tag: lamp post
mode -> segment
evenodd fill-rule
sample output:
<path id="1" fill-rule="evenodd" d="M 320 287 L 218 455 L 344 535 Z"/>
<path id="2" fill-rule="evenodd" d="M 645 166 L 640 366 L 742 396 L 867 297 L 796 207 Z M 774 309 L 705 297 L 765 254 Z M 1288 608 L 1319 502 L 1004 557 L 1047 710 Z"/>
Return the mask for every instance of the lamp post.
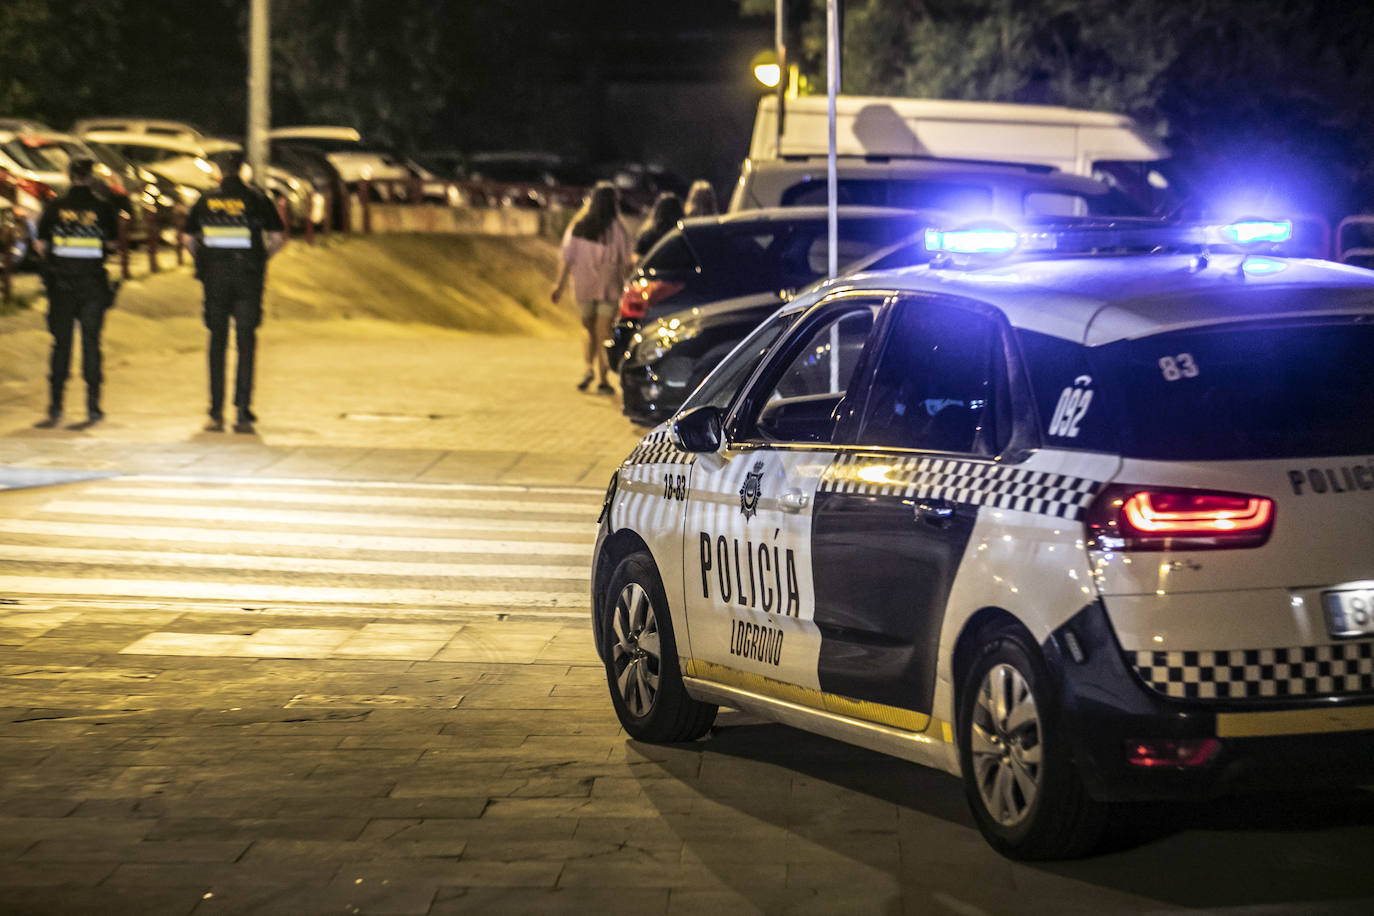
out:
<path id="1" fill-rule="evenodd" d="M 265 187 L 268 161 L 268 132 L 270 125 L 270 101 L 269 0 L 252 0 L 250 15 L 250 60 L 248 84 L 249 112 L 247 131 L 247 158 L 253 174 L 253 181 L 261 187 Z"/>

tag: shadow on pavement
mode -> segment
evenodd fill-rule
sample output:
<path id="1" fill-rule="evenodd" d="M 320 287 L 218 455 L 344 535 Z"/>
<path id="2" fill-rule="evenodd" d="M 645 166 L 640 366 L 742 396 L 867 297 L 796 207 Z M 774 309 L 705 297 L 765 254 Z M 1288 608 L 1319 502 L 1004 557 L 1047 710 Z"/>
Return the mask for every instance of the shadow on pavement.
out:
<path id="1" fill-rule="evenodd" d="M 1104 852 L 1090 859 L 1049 863 L 1015 863 L 998 856 L 977 834 L 958 780 L 950 775 L 782 726 L 726 712 L 705 741 L 668 749 L 629 743 L 659 764 L 653 774 L 640 770 L 643 790 L 696 856 L 726 881 L 742 872 L 701 826 L 663 795 L 665 772 L 711 801 L 790 834 L 789 868 L 805 867 L 807 846 L 819 847 L 852 863 L 854 874 L 875 873 L 901 889 L 888 903 L 891 911 L 920 912 L 933 902 L 939 911 L 1002 912 L 1014 904 L 1018 912 L 1155 912 L 1162 908 L 1277 908 L 1276 912 L 1374 913 L 1374 792 L 1359 790 L 1321 794 L 1228 798 L 1200 804 L 1123 806 Z M 778 901 L 743 881 L 729 882 L 766 912 Z M 711 775 L 733 769 L 753 777 L 754 792 Z M 672 757 L 700 757 L 700 775 L 683 778 L 686 761 L 664 758 L 670 749 Z M 769 784 L 790 780 L 791 792 L 778 793 Z M 882 812 L 895 805 L 895 826 Z"/>

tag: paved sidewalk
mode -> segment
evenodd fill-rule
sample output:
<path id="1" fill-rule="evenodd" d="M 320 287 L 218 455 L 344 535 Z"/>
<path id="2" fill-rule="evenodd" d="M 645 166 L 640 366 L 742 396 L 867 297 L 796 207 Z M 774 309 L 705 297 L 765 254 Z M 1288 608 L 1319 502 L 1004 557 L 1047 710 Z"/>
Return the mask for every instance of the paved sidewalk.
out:
<path id="1" fill-rule="evenodd" d="M 573 385 L 582 371 L 577 340 L 472 334 L 423 326 L 396 326 L 374 321 L 268 322 L 261 332 L 255 410 L 261 418 L 256 436 L 201 433 L 205 407 L 202 335 L 186 318 L 182 346 L 129 358 L 107 353 L 106 421 L 87 431 L 32 429 L 44 410 L 46 394 L 42 380 L 7 386 L 0 404 L 0 465 L 161 472 L 576 485 L 600 488 L 642 433 L 620 415 L 618 398 L 579 393 Z M 68 386 L 68 405 L 79 405 L 83 389 L 78 378 Z"/>

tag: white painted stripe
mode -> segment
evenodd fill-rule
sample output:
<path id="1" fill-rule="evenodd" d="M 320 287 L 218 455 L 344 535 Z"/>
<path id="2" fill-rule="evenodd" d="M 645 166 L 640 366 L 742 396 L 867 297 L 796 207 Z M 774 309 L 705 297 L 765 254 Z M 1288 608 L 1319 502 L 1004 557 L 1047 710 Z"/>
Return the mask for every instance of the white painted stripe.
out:
<path id="1" fill-rule="evenodd" d="M 383 496 L 253 489 L 207 489 L 203 487 L 141 487 L 115 486 L 105 483 L 82 489 L 82 495 L 171 500 L 187 500 L 211 503 L 308 503 L 314 505 L 368 507 L 425 508 L 502 513 L 557 513 L 583 516 L 593 525 L 597 508 L 581 504 L 571 505 L 566 502 L 495 500 L 466 497 L 438 498 L 432 496 Z"/>
<path id="2" fill-rule="evenodd" d="M 184 553 L 169 551 L 112 550 L 88 548 L 0 544 L 0 562 L 7 561 L 96 564 L 177 568 L 204 568 L 304 573 L 455 578 L 550 579 L 590 580 L 590 565 L 560 566 L 507 564 L 462 564 L 438 562 L 410 562 L 228 554 Z"/>
<path id="3" fill-rule="evenodd" d="M 194 520 L 198 522 L 246 522 L 264 525 L 322 525 L 359 528 L 421 529 L 457 533 L 483 531 L 583 534 L 594 533 L 597 525 L 594 518 L 581 522 L 470 518 L 454 520 L 431 516 L 410 516 L 395 514 L 356 513 L 304 510 L 272 510 L 260 508 L 242 508 L 211 505 L 166 505 L 84 500 L 52 500 L 41 507 L 43 512 L 70 515 Z"/>
<path id="4" fill-rule="evenodd" d="M 259 603 L 304 603 L 382 605 L 405 605 L 425 607 L 589 607 L 589 595 L 580 592 L 562 591 L 384 589 L 336 587 L 310 587 L 273 584 L 250 584 L 116 578 L 96 579 L 77 579 L 48 577 L 0 576 L 0 593 L 8 596 L 27 595 L 117 596 L 128 597 L 211 600 Z"/>
<path id="5" fill-rule="evenodd" d="M 280 531 L 58 522 L 28 519 L 0 519 L 0 533 L 65 538 L 98 539 L 121 541 L 162 541 L 205 544 L 282 546 L 424 553 L 467 554 L 515 554 L 549 556 L 590 556 L 594 535 L 562 541 L 495 540 Z"/>
<path id="6" fill-rule="evenodd" d="M 599 506 L 604 490 L 600 487 L 577 487 L 526 485 L 501 485 L 359 480 L 355 481 L 332 478 L 298 478 L 288 477 L 276 478 L 181 474 L 135 474 L 117 479 L 135 482 L 142 481 L 176 483 L 228 484 L 258 486 L 284 486 L 347 489 L 372 489 L 501 493 L 555 495 L 584 498 L 591 504 Z"/>

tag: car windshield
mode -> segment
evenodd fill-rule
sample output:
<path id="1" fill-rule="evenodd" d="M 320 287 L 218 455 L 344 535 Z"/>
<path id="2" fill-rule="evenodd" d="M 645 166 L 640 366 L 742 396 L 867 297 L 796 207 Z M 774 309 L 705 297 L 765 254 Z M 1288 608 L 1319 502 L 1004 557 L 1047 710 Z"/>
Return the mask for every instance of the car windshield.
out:
<path id="1" fill-rule="evenodd" d="M 1365 315 L 1195 328 L 1113 343 L 1088 352 L 1094 375 L 1108 380 L 1121 404 L 1119 431 L 1122 453 L 1130 457 L 1165 460 L 1225 460 L 1374 454 L 1374 373 L 1370 369 L 1370 354 L 1374 352 L 1374 316 Z"/>
<path id="2" fill-rule="evenodd" d="M 752 374 L 772 345 L 796 320 L 803 313 L 799 308 L 786 312 L 776 313 L 756 328 L 715 368 L 686 400 L 682 409 L 687 410 L 706 405 L 715 406 L 723 411 L 728 408 L 738 391 Z"/>
<path id="3" fill-rule="evenodd" d="M 18 136 L 0 145 L 0 149 L 22 168 L 38 172 L 59 172 L 63 170 L 63 164 L 55 161 L 47 144 L 40 141 L 26 141 Z"/>
<path id="4" fill-rule="evenodd" d="M 744 295 L 760 292 L 802 288 L 826 275 L 828 270 L 828 234 L 825 220 L 802 221 L 783 221 L 699 228 L 687 231 L 688 238 L 710 283 L 724 295 Z M 911 233 L 914 221 L 904 218 L 848 218 L 839 221 L 837 261 L 842 270 Z"/>

